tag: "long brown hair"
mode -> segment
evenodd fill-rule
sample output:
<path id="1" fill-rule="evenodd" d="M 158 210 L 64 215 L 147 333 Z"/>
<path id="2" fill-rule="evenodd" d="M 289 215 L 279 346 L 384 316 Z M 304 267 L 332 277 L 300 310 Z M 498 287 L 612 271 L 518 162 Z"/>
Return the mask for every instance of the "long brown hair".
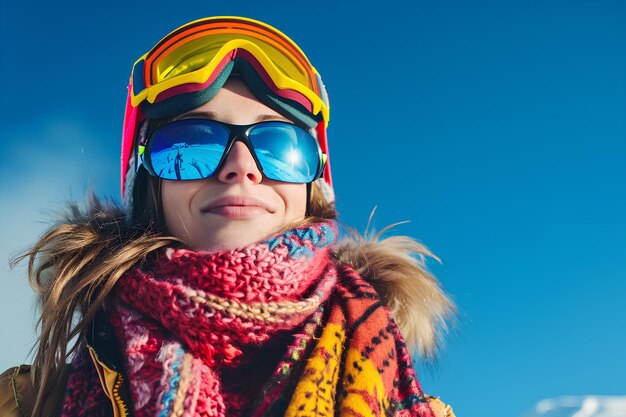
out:
<path id="1" fill-rule="evenodd" d="M 28 273 L 30 285 L 38 295 L 40 312 L 37 324 L 39 334 L 35 349 L 32 378 L 37 393 L 33 413 L 34 417 L 42 417 L 44 402 L 54 389 L 58 389 L 58 382 L 69 358 L 74 352 L 90 327 L 90 323 L 109 295 L 118 280 L 131 268 L 144 260 L 149 253 L 169 245 L 183 245 L 180 240 L 167 234 L 161 209 L 160 180 L 140 171 L 135 185 L 134 202 L 131 216 L 113 202 L 101 201 L 94 196 L 90 197 L 85 210 L 80 210 L 77 204 L 70 204 L 68 213 L 58 224 L 50 228 L 27 252 L 13 260 L 12 265 L 28 257 Z M 338 218 L 333 204 L 327 202 L 318 186 L 314 183 L 311 188 L 308 216 L 302 221 L 289 227 L 306 225 L 319 220 Z"/>

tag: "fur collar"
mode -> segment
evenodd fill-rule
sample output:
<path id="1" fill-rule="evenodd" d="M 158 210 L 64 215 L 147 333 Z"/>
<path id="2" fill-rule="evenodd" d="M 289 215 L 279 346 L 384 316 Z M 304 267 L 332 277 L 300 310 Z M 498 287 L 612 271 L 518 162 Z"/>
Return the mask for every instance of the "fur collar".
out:
<path id="1" fill-rule="evenodd" d="M 391 225 L 377 233 L 365 231 L 364 235 L 350 228 L 346 234 L 338 243 L 335 253 L 340 262 L 351 265 L 361 276 L 372 284 L 397 323 L 406 341 L 409 350 L 418 352 L 421 358 L 433 361 L 443 344 L 444 335 L 448 332 L 448 325 L 456 315 L 456 308 L 453 302 L 443 290 L 439 282 L 425 267 L 425 258 L 429 257 L 440 261 L 426 247 L 408 236 L 393 236 L 382 239 L 382 234 L 396 225 Z"/>

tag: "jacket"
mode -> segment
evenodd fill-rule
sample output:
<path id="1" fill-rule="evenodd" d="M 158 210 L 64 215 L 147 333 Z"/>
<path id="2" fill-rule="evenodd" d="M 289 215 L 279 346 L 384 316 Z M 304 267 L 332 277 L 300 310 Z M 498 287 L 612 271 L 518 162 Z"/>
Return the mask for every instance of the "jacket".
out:
<path id="1" fill-rule="evenodd" d="M 35 391 L 31 379 L 31 367 L 27 365 L 21 365 L 9 369 L 0 375 L 0 417 L 27 417 L 31 416 L 35 400 Z M 105 391 L 111 400 L 111 407 L 114 417 L 121 417 L 131 415 L 126 412 L 124 399 L 116 399 L 113 393 L 115 382 L 123 379 L 122 374 L 109 368 L 95 356 L 93 357 L 94 365 L 100 372 L 101 382 Z M 451 406 L 444 403 L 437 397 L 427 396 L 429 403 L 436 417 L 456 417 Z M 57 416 L 60 412 L 58 406 L 65 391 L 59 390 L 47 398 L 44 407 L 45 416 Z M 64 386 L 67 378 L 67 372 L 65 372 L 58 386 Z"/>

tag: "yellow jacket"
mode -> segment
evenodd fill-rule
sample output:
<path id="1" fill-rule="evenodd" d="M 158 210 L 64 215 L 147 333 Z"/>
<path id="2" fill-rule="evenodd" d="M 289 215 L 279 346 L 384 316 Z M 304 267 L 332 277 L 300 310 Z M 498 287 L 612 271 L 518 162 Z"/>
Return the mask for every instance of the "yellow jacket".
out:
<path id="1" fill-rule="evenodd" d="M 31 377 L 31 367 L 27 365 L 20 365 L 5 371 L 0 377 L 0 417 L 31 417 L 35 400 L 35 391 Z M 127 416 L 127 403 L 116 391 L 116 384 L 121 383 L 122 374 L 107 367 L 98 357 L 94 349 L 90 346 L 90 352 L 105 392 L 111 400 L 111 405 L 114 417 L 120 417 Z M 59 389 L 46 399 L 44 406 L 44 415 L 52 417 L 60 414 L 59 408 L 65 389 Z M 429 403 L 436 417 L 455 417 L 451 407 L 444 404 L 439 398 L 428 396 Z M 59 387 L 65 387 L 67 376 L 67 367 L 59 383 Z"/>

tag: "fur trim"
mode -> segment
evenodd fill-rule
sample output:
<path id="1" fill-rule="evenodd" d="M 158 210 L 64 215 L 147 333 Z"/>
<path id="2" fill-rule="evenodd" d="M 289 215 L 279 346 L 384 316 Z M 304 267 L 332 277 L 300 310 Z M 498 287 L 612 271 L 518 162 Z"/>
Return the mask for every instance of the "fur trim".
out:
<path id="1" fill-rule="evenodd" d="M 423 359 L 433 360 L 443 343 L 444 336 L 448 329 L 448 324 L 456 315 L 456 308 L 452 300 L 445 294 L 436 278 L 425 269 L 425 258 L 429 257 L 440 261 L 428 248 L 407 236 L 394 236 L 381 239 L 382 234 L 397 224 L 385 228 L 376 234 L 367 231 L 362 235 L 352 229 L 338 244 L 336 255 L 340 261 L 353 267 L 361 276 L 372 284 L 381 297 L 383 302 L 390 310 L 401 331 L 410 350 L 416 350 Z"/>

